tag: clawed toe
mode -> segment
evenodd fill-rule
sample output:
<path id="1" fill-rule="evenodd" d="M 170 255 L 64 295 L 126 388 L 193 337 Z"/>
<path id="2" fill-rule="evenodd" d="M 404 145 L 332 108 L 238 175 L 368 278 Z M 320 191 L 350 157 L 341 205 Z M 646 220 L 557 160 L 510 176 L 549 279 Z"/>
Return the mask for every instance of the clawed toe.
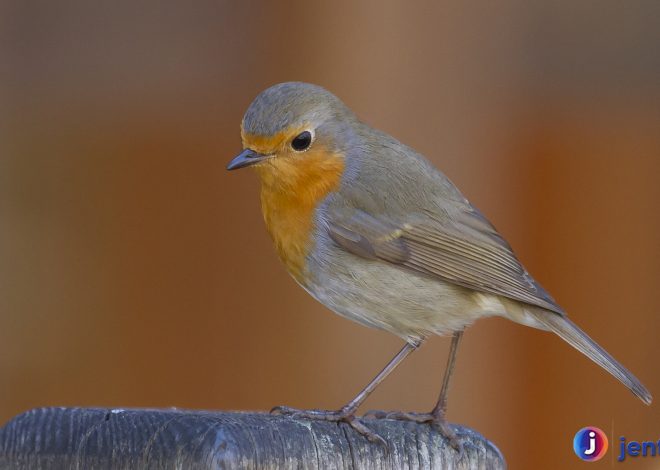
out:
<path id="1" fill-rule="evenodd" d="M 346 421 L 349 425 L 368 440 L 373 443 L 377 443 L 382 445 L 387 448 L 387 442 L 380 436 L 374 432 L 365 425 L 358 419 L 353 416 L 350 420 Z"/>
<path id="2" fill-rule="evenodd" d="M 275 406 L 277 407 L 273 407 L 270 411 L 270 414 L 277 415 L 285 415 L 290 416 L 303 411 L 285 406 Z"/>
<path id="3" fill-rule="evenodd" d="M 276 415 L 292 416 L 292 417 L 336 422 L 346 420 L 350 415 L 345 413 L 341 410 L 337 411 L 321 410 L 305 410 L 293 408 L 285 406 L 278 406 L 271 409 L 270 413 Z"/>
<path id="4" fill-rule="evenodd" d="M 437 418 L 431 422 L 431 425 L 437 429 L 448 441 L 451 447 L 455 450 L 461 455 L 463 454 L 463 446 L 461 438 L 459 437 L 446 420 Z"/>
<path id="5" fill-rule="evenodd" d="M 278 406 L 271 409 L 271 414 L 290 416 L 296 418 L 334 422 L 342 422 L 346 423 L 371 442 L 387 445 L 383 438 L 372 431 L 357 418 L 355 417 L 354 413 L 344 409 L 338 410 L 302 410 L 284 406 Z"/>
<path id="6" fill-rule="evenodd" d="M 415 422 L 420 424 L 427 423 L 431 425 L 447 439 L 449 444 L 462 456 L 463 451 L 463 447 L 461 439 L 455 432 L 441 414 L 435 413 L 422 413 L 395 411 L 372 410 L 365 413 L 364 418 L 369 419 L 386 419 Z"/>
<path id="7" fill-rule="evenodd" d="M 372 410 L 364 414 L 365 419 L 388 419 L 404 421 L 409 421 L 419 423 L 427 423 L 435 421 L 436 417 L 429 413 L 418 413 L 412 412 L 392 411 Z"/>

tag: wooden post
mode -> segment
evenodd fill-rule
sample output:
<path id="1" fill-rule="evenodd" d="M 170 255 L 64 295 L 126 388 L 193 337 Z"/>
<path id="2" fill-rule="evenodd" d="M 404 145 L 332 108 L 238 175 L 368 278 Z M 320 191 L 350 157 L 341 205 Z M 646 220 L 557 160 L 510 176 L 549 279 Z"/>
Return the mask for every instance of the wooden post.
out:
<path id="1" fill-rule="evenodd" d="M 365 420 L 369 427 L 385 439 L 389 446 L 371 443 L 347 425 L 270 415 L 264 413 L 131 409 L 43 408 L 29 411 L 16 417 L 0 429 L 0 468 L 40 470 L 48 469 L 309 469 L 505 469 L 504 460 L 496 447 L 476 432 L 459 426 L 452 426 L 464 444 L 463 456 L 451 448 L 446 440 L 429 425 L 387 420 Z"/>

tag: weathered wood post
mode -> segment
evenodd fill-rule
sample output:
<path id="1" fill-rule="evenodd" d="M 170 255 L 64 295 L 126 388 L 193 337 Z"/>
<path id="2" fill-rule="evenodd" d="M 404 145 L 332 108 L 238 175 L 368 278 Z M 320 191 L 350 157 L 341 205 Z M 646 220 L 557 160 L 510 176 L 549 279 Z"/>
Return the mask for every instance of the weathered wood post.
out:
<path id="1" fill-rule="evenodd" d="M 454 426 L 456 433 L 463 438 L 464 450 L 462 455 L 449 446 L 448 442 L 428 425 L 385 420 L 369 421 L 369 426 L 386 440 L 387 446 L 371 443 L 347 425 L 270 415 L 265 413 L 132 409 L 41 408 L 29 411 L 16 417 L 0 429 L 0 468 L 9 469 L 285 469 L 505 469 L 504 459 L 495 446 L 476 432 L 459 426 Z"/>

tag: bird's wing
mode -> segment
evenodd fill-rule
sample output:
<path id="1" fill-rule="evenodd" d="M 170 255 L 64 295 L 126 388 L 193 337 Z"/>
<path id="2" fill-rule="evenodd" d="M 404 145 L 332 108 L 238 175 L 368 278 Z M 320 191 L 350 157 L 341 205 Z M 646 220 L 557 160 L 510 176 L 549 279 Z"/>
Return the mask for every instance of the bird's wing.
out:
<path id="1" fill-rule="evenodd" d="M 398 265 L 478 291 L 495 294 L 563 314 L 563 310 L 545 290 L 529 275 L 514 254 L 508 244 L 480 212 L 468 204 L 464 207 L 455 207 L 451 214 L 444 214 L 440 218 L 428 212 L 407 216 L 404 221 L 387 220 L 383 217 L 376 217 L 355 208 L 329 212 L 325 222 L 331 238 L 342 248 L 364 258 L 381 260 Z"/>

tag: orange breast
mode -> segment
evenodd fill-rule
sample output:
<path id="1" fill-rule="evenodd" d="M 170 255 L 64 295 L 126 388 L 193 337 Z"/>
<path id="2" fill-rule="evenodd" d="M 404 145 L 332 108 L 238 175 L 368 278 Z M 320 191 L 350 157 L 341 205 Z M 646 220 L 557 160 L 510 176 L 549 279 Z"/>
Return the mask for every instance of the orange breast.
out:
<path id="1" fill-rule="evenodd" d="M 338 188 L 344 168 L 344 160 L 342 156 L 326 152 L 323 148 L 317 148 L 293 157 L 276 157 L 256 168 L 262 183 L 261 196 L 262 210 L 267 229 L 275 244 L 279 257 L 296 280 L 305 285 L 305 260 L 314 243 L 312 238 L 315 228 L 313 220 L 314 212 L 320 202 L 331 192 Z"/>

